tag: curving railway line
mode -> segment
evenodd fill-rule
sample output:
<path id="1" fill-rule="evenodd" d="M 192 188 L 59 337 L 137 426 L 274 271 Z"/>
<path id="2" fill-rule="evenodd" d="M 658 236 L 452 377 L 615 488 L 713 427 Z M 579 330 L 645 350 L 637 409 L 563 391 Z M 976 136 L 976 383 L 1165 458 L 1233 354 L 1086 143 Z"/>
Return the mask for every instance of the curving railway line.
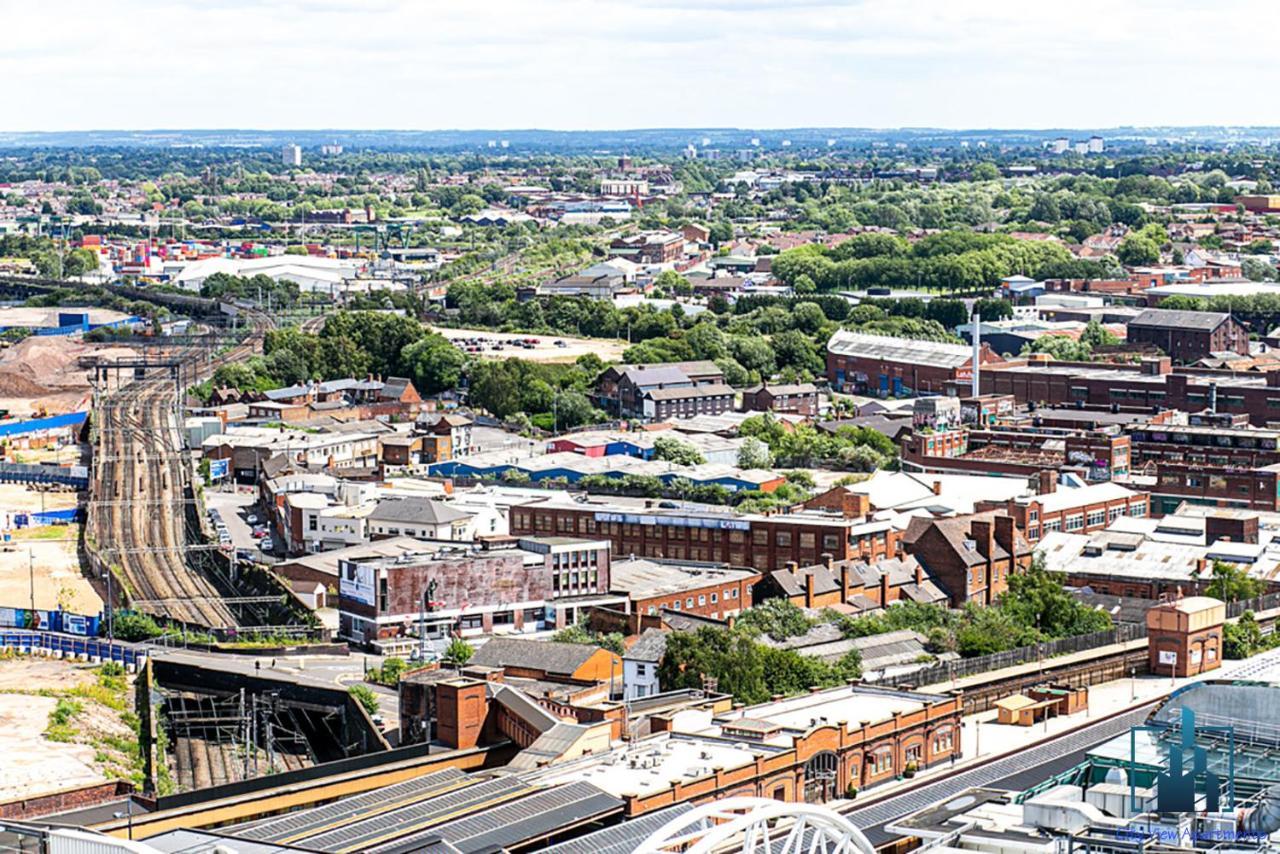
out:
<path id="1" fill-rule="evenodd" d="M 95 413 L 97 435 L 86 538 L 91 550 L 116 580 L 125 600 L 132 607 L 160 619 L 213 630 L 232 629 L 242 623 L 229 601 L 235 597 L 228 581 L 216 576 L 213 560 L 192 525 L 193 514 L 189 514 L 188 464 L 183 452 L 179 418 L 182 393 L 168 369 L 139 369 L 135 378 L 112 393 L 99 395 Z M 222 363 L 239 360 L 257 351 L 271 322 L 263 315 L 254 313 L 249 338 L 210 364 L 202 365 L 203 348 L 183 348 L 173 355 L 193 381 Z"/>

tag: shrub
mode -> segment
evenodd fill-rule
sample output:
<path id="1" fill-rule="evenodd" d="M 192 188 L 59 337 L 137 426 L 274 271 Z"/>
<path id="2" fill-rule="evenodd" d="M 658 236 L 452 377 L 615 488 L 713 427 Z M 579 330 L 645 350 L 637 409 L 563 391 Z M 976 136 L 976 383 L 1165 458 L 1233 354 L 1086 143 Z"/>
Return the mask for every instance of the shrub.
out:
<path id="1" fill-rule="evenodd" d="M 474 654 L 474 648 L 467 642 L 460 638 L 454 638 L 449 644 L 445 651 L 444 658 L 447 661 L 459 665 L 465 665 Z"/>
<path id="2" fill-rule="evenodd" d="M 349 687 L 348 692 L 366 711 L 371 716 L 376 715 L 380 709 L 380 704 L 376 694 L 368 686 L 361 684 L 357 684 Z"/>

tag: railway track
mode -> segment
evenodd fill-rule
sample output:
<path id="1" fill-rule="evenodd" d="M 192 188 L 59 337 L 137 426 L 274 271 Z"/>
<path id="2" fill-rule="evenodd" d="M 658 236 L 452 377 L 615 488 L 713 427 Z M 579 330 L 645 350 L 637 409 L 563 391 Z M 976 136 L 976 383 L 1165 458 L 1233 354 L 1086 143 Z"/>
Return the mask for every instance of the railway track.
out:
<path id="1" fill-rule="evenodd" d="M 197 538 L 188 530 L 187 465 L 183 455 L 179 420 L 182 392 L 166 369 L 140 369 L 141 374 L 112 393 L 99 395 L 95 415 L 98 436 L 89 507 L 87 541 L 105 569 L 115 576 L 127 602 L 159 619 L 205 629 L 224 630 L 242 623 L 228 601 L 227 583 L 215 577 L 203 553 L 191 548 Z M 258 350 L 271 321 L 262 314 L 253 314 L 249 338 L 214 361 L 205 364 L 203 347 L 183 348 L 173 355 L 193 380 L 223 364 L 244 358 Z"/>

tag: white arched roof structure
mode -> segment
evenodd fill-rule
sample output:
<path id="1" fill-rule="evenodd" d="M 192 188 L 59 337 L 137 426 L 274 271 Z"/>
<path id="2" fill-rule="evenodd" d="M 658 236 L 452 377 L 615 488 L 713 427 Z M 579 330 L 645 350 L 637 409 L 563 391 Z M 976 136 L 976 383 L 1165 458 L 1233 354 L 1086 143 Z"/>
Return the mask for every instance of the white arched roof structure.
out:
<path id="1" fill-rule="evenodd" d="M 752 854 L 875 854 L 874 849 L 860 830 L 845 818 L 827 807 L 813 804 L 786 802 L 754 797 L 739 797 L 710 802 L 674 818 L 653 833 L 636 848 L 637 854 L 666 854 L 671 851 L 689 854 L 711 854 L 724 851 Z"/>

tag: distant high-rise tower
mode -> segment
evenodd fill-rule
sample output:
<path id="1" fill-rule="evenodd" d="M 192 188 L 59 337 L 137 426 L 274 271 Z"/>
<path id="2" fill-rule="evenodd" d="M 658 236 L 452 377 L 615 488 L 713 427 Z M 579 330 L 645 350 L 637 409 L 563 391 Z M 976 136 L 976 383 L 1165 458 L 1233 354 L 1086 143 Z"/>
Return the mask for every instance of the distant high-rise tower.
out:
<path id="1" fill-rule="evenodd" d="M 285 166 L 301 166 L 302 162 L 302 151 L 300 146 L 291 143 L 284 146 L 282 152 L 282 159 Z"/>
<path id="2" fill-rule="evenodd" d="M 334 156 L 341 155 L 345 148 L 340 144 L 336 142 L 332 143 L 322 145 L 320 150 L 322 155 L 327 156 Z"/>
<path id="3" fill-rule="evenodd" d="M 1088 152 L 1098 154 L 1103 153 L 1105 149 L 1105 144 L 1103 138 L 1099 136 L 1092 136 L 1088 141 Z"/>

